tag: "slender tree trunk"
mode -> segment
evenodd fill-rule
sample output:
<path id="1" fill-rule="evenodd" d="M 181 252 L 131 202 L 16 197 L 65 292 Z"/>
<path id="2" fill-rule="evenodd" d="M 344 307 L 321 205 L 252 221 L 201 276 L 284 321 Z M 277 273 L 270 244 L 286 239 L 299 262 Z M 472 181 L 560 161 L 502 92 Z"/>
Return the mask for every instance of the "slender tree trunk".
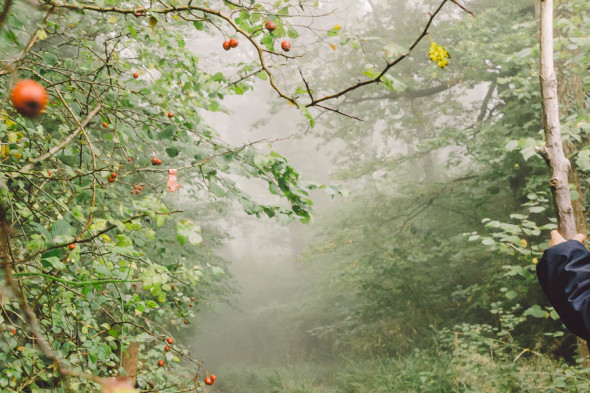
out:
<path id="1" fill-rule="evenodd" d="M 554 4 L 553 0 L 541 0 L 539 4 L 540 18 L 540 78 L 542 94 L 543 112 L 543 123 L 545 135 L 545 146 L 537 150 L 549 165 L 551 176 L 550 185 L 557 214 L 559 231 L 567 239 L 573 238 L 577 232 L 587 230 L 586 221 L 581 198 L 577 199 L 574 207 L 570 197 L 569 184 L 571 179 L 581 193 L 581 189 L 576 172 L 571 170 L 571 165 L 564 152 L 561 133 L 558 86 L 554 65 L 553 34 Z M 588 348 L 584 340 L 578 339 L 578 354 L 586 360 L 588 357 Z"/>

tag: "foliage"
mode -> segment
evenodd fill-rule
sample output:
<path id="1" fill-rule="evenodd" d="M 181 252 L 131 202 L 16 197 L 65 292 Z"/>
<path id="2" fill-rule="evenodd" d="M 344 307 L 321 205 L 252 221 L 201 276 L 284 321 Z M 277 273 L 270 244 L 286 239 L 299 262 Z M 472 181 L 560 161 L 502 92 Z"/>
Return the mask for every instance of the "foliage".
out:
<path id="1" fill-rule="evenodd" d="M 141 388 L 174 391 L 176 385 L 197 388 L 200 384 L 198 376 L 208 372 L 177 342 L 172 351 L 164 353 L 164 339 L 190 323 L 204 301 L 227 293 L 223 261 L 215 253 L 225 236 L 209 222 L 233 204 L 240 204 L 247 214 L 307 222 L 310 218 L 309 187 L 301 184 L 298 173 L 281 154 L 259 150 L 256 145 L 273 141 L 261 141 L 235 146 L 226 142 L 203 120 L 206 112 L 223 111 L 222 100 L 228 94 L 241 94 L 252 84 L 247 77 L 235 82 L 221 72 L 210 73 L 203 70 L 190 41 L 193 36 L 221 27 L 227 35 L 231 29 L 253 45 L 272 52 L 275 40 L 299 35 L 288 19 L 293 5 L 282 1 L 270 7 L 220 4 L 213 8 L 174 1 L 168 5 L 154 5 L 139 1 L 121 3 L 117 1 L 79 2 L 39 1 L 32 7 L 27 1 L 0 1 L 0 10 L 6 11 L 0 21 L 3 65 L 0 86 L 6 98 L 15 82 L 23 77 L 43 82 L 51 99 L 47 110 L 36 119 L 19 116 L 4 98 L 0 134 L 3 146 L 0 166 L 3 176 L 0 205 L 3 239 L 0 329 L 0 391 L 84 391 L 92 388 L 100 376 L 124 374 L 124 353 L 135 343 L 140 343 L 137 381 Z M 265 182 L 277 203 L 261 204 L 237 186 L 236 178 L 251 178 Z M 182 186 L 176 198 L 166 194 L 167 169 L 176 169 Z M 261 56 L 257 62 L 239 65 L 241 76 L 261 66 L 258 76 L 271 77 Z M 261 28 L 267 16 L 279 26 L 272 34 Z M 157 367 L 158 360 L 165 360 L 165 366 Z"/>

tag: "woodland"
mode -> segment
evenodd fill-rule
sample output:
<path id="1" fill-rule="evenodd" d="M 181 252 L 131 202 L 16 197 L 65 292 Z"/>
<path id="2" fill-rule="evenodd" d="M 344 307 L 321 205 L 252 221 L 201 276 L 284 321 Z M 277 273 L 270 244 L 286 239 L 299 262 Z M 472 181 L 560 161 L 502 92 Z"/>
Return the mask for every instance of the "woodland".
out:
<path id="1" fill-rule="evenodd" d="M 590 0 L 327 0 L 166 0 L 0 0 L 0 392 L 194 392 L 241 393 L 590 392 L 590 361 L 586 344 L 568 332 L 540 289 L 535 270 L 554 228 L 570 238 L 577 232 L 587 233 L 590 165 Z M 229 323 L 218 321 L 213 330 L 227 335 L 217 341 L 197 333 L 215 317 L 215 304 L 230 304 L 241 297 L 234 265 L 252 265 L 271 258 L 284 278 L 250 274 L 250 287 L 284 286 L 282 299 Z M 224 250 L 238 237 L 232 229 L 247 217 L 269 228 L 259 251 L 244 247 L 229 257 Z M 559 106 L 547 102 L 554 75 Z M 568 159 L 571 170 L 559 173 L 554 162 Z M 213 362 L 199 351 L 200 341 L 216 355 Z M 230 343 L 232 335 L 250 347 L 242 352 Z M 271 125 L 274 131 L 258 138 L 256 129 Z M 236 115 L 240 108 L 252 116 L 247 120 Z"/>

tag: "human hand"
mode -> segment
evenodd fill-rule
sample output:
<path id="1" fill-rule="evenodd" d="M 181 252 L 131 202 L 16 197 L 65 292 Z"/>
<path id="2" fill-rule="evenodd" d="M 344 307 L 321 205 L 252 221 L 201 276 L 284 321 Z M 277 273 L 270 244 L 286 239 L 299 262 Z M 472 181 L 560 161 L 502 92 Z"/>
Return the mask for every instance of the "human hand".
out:
<path id="1" fill-rule="evenodd" d="M 566 240 L 557 230 L 553 230 L 550 232 L 551 240 L 549 244 L 549 248 L 550 248 L 561 243 L 566 242 Z M 572 240 L 575 240 L 583 244 L 586 239 L 586 236 L 582 234 L 578 233 Z"/>

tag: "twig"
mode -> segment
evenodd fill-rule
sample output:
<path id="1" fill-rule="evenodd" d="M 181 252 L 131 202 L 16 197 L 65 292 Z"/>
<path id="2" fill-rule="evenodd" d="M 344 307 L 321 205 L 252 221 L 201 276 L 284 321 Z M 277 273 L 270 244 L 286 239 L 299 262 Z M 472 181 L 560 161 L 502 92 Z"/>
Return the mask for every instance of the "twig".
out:
<path id="1" fill-rule="evenodd" d="M 81 133 L 86 125 L 98 114 L 102 107 L 101 105 L 97 105 L 86 117 L 80 124 L 80 126 L 69 135 L 61 142 L 57 145 L 51 148 L 45 153 L 33 159 L 32 159 L 30 163 L 25 165 L 21 168 L 20 172 L 25 172 L 31 170 L 37 163 L 42 162 L 50 158 L 54 155 L 60 150 L 64 148 L 75 138 Z M 14 173 L 9 176 L 14 178 L 20 176 L 20 173 Z"/>

